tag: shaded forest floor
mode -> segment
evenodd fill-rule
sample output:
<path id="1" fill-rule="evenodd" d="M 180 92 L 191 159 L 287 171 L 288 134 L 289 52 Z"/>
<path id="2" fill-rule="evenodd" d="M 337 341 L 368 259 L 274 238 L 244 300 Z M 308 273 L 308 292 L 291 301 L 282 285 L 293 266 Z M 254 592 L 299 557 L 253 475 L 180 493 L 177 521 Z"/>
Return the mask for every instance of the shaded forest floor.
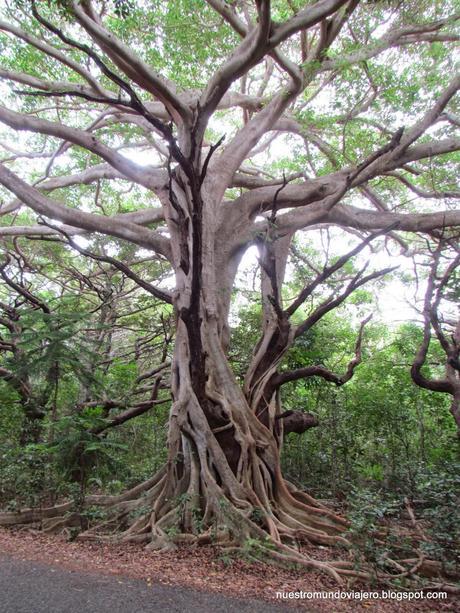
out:
<path id="1" fill-rule="evenodd" d="M 111 575 L 117 575 L 144 580 L 147 585 L 161 584 L 187 587 L 242 598 L 254 598 L 279 603 L 275 592 L 338 590 L 330 578 L 311 572 L 282 569 L 260 563 L 249 562 L 241 558 L 225 558 L 214 546 L 182 547 L 172 552 L 150 552 L 137 545 L 128 544 L 120 545 L 91 542 L 66 541 L 63 537 L 45 535 L 39 532 L 28 530 L 12 530 L 0 529 L 0 551 L 27 560 L 33 560 L 68 569 Z M 383 600 L 370 600 L 361 602 L 354 600 L 291 600 L 293 605 L 312 611 L 327 611 L 336 612 L 360 610 L 389 611 L 458 611 L 459 602 L 450 595 L 446 601 L 402 602 Z M 324 548 L 315 548 L 314 554 L 316 558 L 332 558 L 334 551 Z M 354 585 L 343 589 L 360 590 L 374 590 L 378 587 L 366 585 Z"/>

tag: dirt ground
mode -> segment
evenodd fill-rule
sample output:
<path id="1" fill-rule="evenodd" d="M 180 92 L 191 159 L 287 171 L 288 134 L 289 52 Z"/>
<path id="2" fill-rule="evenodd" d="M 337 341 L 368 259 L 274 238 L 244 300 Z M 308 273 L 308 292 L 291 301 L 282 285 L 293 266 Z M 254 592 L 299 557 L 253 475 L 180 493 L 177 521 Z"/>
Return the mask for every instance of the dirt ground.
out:
<path id="1" fill-rule="evenodd" d="M 248 562 L 243 558 L 231 558 L 220 553 L 218 549 L 211 546 L 186 546 L 171 552 L 151 552 L 137 545 L 128 544 L 118 545 L 98 542 L 68 541 L 61 536 L 50 536 L 36 531 L 0 529 L 0 551 L 21 559 L 43 562 L 52 566 L 106 575 L 116 575 L 144 580 L 146 584 L 159 583 L 172 586 L 176 585 L 241 598 L 250 598 L 279 603 L 275 592 L 337 592 L 338 588 L 330 577 L 303 570 L 286 570 L 261 563 Z M 397 611 L 460 611 L 460 601 L 451 594 L 446 600 L 401 601 L 386 599 L 320 599 L 310 600 L 290 599 L 284 601 L 288 610 L 290 604 L 303 607 L 307 610 L 338 612 L 361 610 L 382 612 Z M 340 587 L 340 591 L 380 591 L 379 587 L 351 584 Z M 331 556 L 331 551 L 325 548 L 316 548 L 310 552 L 313 557 L 326 559 Z"/>

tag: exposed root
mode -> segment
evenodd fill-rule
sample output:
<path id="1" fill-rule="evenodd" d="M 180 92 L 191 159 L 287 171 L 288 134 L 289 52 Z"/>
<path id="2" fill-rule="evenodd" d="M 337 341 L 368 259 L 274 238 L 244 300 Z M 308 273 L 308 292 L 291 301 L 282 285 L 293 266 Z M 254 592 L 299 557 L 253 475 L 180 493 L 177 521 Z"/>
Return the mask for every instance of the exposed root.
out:
<path id="1" fill-rule="evenodd" d="M 79 513 L 69 513 L 64 517 L 60 517 L 45 519 L 42 522 L 42 529 L 45 533 L 54 534 L 58 533 L 70 528 L 81 529 L 84 524 L 85 520 Z"/>
<path id="2" fill-rule="evenodd" d="M 80 530 L 79 539 L 138 543 L 155 550 L 166 551 L 183 544 L 200 545 L 213 543 L 229 553 L 243 554 L 246 558 L 290 567 L 295 566 L 325 574 L 339 584 L 353 580 L 374 581 L 390 585 L 395 578 L 416 585 L 418 575 L 439 579 L 450 578 L 439 563 L 428 559 L 414 547 L 415 557 L 407 547 L 396 549 L 397 554 L 386 558 L 386 568 L 377 572 L 363 560 L 359 565 L 356 560 L 320 561 L 314 559 L 301 550 L 301 544 L 345 547 L 349 552 L 352 544 L 347 537 L 348 521 L 283 479 L 280 471 L 278 450 L 270 437 L 267 429 L 256 420 L 252 425 L 258 431 L 254 437 L 243 421 L 236 427 L 240 456 L 236 473 L 231 470 L 223 450 L 217 442 L 202 412 L 189 407 L 194 399 L 187 395 L 180 401 L 185 404 L 171 420 L 168 463 L 153 477 L 118 496 L 91 495 L 77 505 L 70 502 L 43 509 L 28 509 L 15 513 L 0 513 L 0 525 L 17 525 L 38 524 L 46 532 L 64 531 L 74 538 L 76 529 Z M 87 508 L 99 506 L 107 516 L 97 524 L 88 526 Z M 427 539 L 412 513 L 411 520 L 418 541 Z M 376 538 L 387 539 L 388 532 L 380 531 Z M 189 416 L 185 422 L 180 419 L 180 414 Z M 453 592 L 456 587 L 446 583 Z"/>
<path id="3" fill-rule="evenodd" d="M 340 576 L 340 572 L 335 569 L 333 565 L 318 561 L 313 560 L 304 555 L 293 552 L 285 553 L 274 550 L 262 545 L 252 554 L 247 552 L 244 547 L 230 546 L 221 548 L 227 553 L 232 553 L 236 555 L 244 554 L 251 559 L 257 562 L 261 560 L 278 565 L 292 567 L 292 565 L 300 566 L 309 570 L 314 570 L 328 574 L 340 585 L 343 584 L 342 578 Z"/>
<path id="4" fill-rule="evenodd" d="M 45 508 L 27 508 L 19 511 L 11 512 L 4 512 L 0 513 L 0 526 L 15 526 L 23 524 L 40 523 L 47 518 L 61 517 L 71 510 L 73 506 L 73 502 L 67 502 L 65 503 Z"/>
<path id="5" fill-rule="evenodd" d="M 168 487 L 165 471 L 161 471 L 156 477 L 117 497 L 112 497 L 110 506 L 107 497 L 89 496 L 85 503 L 86 507 L 97 504 L 107 510 L 108 519 L 86 529 L 82 515 L 72 511 L 72 502 L 43 509 L 26 509 L 20 512 L 0 514 L 0 525 L 13 525 L 38 523 L 45 532 L 52 533 L 84 528 L 77 538 L 83 540 L 99 540 L 113 542 L 129 542 L 145 545 L 148 549 L 169 550 L 183 544 L 196 545 L 217 544 L 226 554 L 243 555 L 249 559 L 290 567 L 295 566 L 326 574 L 340 585 L 351 578 L 367 582 L 376 579 L 384 584 L 400 578 L 414 579 L 417 574 L 432 578 L 447 576 L 440 564 L 419 554 L 417 558 L 394 559 L 387 557 L 388 568 L 393 567 L 397 573 L 376 573 L 373 569 L 357 568 L 353 560 L 317 561 L 298 549 L 299 542 L 332 545 L 340 544 L 347 547 L 351 544 L 343 535 L 344 520 L 337 525 L 331 524 L 331 519 L 338 517 L 328 511 L 320 521 L 321 514 L 311 512 L 322 510 L 295 499 L 297 503 L 291 508 L 284 499 L 282 506 L 272 503 L 270 514 L 258 506 L 257 513 L 246 505 L 237 506 L 224 496 L 221 488 L 211 481 L 205 508 L 198 518 L 198 509 L 193 507 L 190 489 L 174 500 L 159 502 Z M 450 583 L 436 583 L 432 589 L 444 589 L 452 593 L 458 593 L 458 589 Z M 196 526 L 189 522 L 195 514 Z"/>

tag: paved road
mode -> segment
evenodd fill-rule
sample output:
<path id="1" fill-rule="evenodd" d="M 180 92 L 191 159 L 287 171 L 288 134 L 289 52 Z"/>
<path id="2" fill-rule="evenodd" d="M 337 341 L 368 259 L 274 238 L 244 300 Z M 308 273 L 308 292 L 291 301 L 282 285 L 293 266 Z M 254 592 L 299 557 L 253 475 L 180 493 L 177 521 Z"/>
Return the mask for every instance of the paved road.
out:
<path id="1" fill-rule="evenodd" d="M 242 600 L 211 593 L 201 592 L 186 588 L 153 584 L 150 588 L 145 582 L 124 577 L 89 574 L 54 567 L 31 561 L 24 561 L 0 554 L 0 613 L 148 613 L 152 612 L 165 613 L 269 613 L 294 612 L 300 609 L 253 600 Z"/>

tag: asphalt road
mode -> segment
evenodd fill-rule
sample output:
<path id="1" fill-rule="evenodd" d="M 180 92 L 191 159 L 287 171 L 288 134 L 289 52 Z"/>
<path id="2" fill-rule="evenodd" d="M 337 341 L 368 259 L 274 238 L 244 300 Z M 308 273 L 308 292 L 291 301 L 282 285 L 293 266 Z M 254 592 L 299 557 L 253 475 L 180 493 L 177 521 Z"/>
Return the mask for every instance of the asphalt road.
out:
<path id="1" fill-rule="evenodd" d="M 179 586 L 168 586 L 153 583 L 150 587 L 143 581 L 117 576 L 108 576 L 78 572 L 30 561 L 23 561 L 0 553 L 0 613 L 148 613 L 152 612 L 179 613 L 245 613 L 294 612 L 300 609 L 255 600 L 231 598 L 212 593 L 200 592 Z"/>

